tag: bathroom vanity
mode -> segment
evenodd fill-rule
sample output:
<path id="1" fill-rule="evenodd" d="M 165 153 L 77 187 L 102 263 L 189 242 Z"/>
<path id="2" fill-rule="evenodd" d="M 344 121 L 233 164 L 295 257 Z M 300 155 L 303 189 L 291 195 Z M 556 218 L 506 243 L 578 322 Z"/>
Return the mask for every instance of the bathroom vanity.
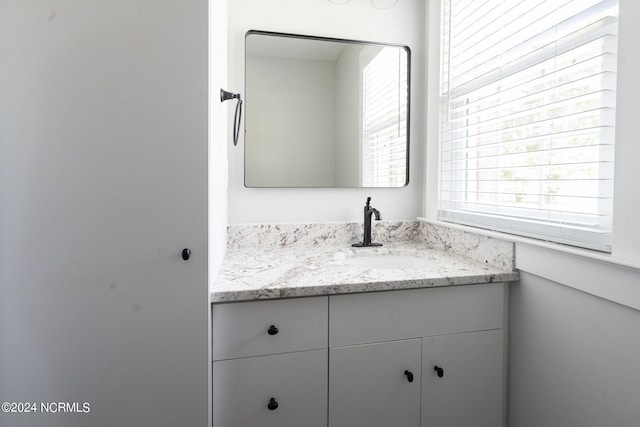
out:
<path id="1" fill-rule="evenodd" d="M 293 244 L 267 250 L 230 249 L 224 268 L 212 289 L 213 426 L 324 426 L 338 427 L 367 426 L 422 427 L 467 426 L 502 426 L 504 409 L 504 333 L 506 282 L 518 279 L 513 269 L 458 255 L 449 250 L 437 249 L 414 233 L 412 242 L 388 243 L 382 248 L 360 250 L 347 248 L 335 241 L 302 251 Z M 388 257 L 399 260 L 401 269 L 381 262 Z M 408 258 L 423 260 L 425 265 L 404 264 Z M 372 264 L 381 259 L 380 268 Z M 366 262 L 352 262 L 366 257 Z"/>

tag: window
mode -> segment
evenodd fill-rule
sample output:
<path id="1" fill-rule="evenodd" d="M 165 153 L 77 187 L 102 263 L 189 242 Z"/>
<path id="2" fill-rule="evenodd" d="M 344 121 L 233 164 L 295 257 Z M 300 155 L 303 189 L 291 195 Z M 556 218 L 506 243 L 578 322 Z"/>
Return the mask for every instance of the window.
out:
<path id="1" fill-rule="evenodd" d="M 363 185 L 370 187 L 400 187 L 407 184 L 407 137 L 408 89 L 407 52 L 402 48 L 380 48 L 376 55 L 363 69 L 363 144 L 362 157 Z"/>
<path id="2" fill-rule="evenodd" d="M 440 166 L 439 213 L 440 219 L 610 252 L 612 214 L 618 0 L 442 0 L 441 55 Z"/>

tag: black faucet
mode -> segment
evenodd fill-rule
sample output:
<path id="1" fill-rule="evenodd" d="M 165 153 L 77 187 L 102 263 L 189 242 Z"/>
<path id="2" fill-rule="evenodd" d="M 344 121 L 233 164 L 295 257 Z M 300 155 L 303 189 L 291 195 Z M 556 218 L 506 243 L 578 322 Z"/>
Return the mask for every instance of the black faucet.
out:
<path id="1" fill-rule="evenodd" d="M 372 237 L 371 218 L 374 214 L 377 221 L 381 220 L 381 215 L 379 211 L 371 206 L 370 205 L 371 197 L 367 197 L 366 205 L 364 207 L 364 238 L 362 243 L 356 243 L 351 245 L 354 247 L 361 247 L 382 246 L 382 243 L 372 243 Z"/>

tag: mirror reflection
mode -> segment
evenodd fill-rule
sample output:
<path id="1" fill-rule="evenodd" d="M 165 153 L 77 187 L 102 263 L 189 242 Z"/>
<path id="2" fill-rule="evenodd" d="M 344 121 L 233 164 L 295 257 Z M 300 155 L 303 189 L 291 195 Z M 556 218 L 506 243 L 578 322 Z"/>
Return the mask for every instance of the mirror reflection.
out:
<path id="1" fill-rule="evenodd" d="M 246 34 L 245 117 L 245 187 L 402 187 L 408 183 L 410 51 L 408 47 L 256 31 L 251 31 Z"/>

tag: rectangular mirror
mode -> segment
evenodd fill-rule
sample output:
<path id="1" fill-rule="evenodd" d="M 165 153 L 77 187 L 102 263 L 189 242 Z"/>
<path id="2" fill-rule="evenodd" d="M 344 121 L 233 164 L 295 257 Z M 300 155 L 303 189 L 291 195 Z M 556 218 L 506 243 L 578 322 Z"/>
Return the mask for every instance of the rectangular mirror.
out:
<path id="1" fill-rule="evenodd" d="M 409 183 L 409 128 L 410 48 L 403 46 L 249 30 L 245 39 L 245 187 L 402 187 Z"/>

